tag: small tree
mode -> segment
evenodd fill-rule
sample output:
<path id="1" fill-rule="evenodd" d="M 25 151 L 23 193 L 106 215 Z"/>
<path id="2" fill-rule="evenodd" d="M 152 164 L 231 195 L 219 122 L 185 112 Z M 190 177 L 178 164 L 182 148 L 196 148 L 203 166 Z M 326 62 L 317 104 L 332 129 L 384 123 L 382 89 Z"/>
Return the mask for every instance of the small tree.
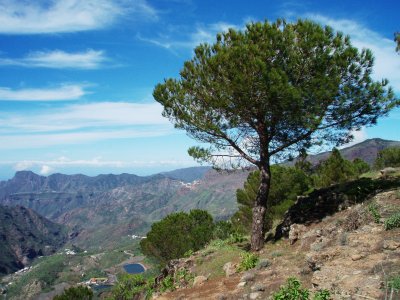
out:
<path id="1" fill-rule="evenodd" d="M 394 41 L 395 41 L 397 45 L 396 50 L 398 52 L 400 52 L 400 33 L 398 32 L 396 32 L 395 35 Z"/>
<path id="2" fill-rule="evenodd" d="M 375 169 L 381 169 L 387 167 L 400 167 L 400 147 L 389 147 L 378 152 L 377 157 L 374 164 Z"/>
<path id="3" fill-rule="evenodd" d="M 353 166 L 357 175 L 360 175 L 369 171 L 370 171 L 370 167 L 369 164 L 360 158 L 357 158 L 353 160 Z"/>
<path id="4" fill-rule="evenodd" d="M 153 93 L 154 97 L 164 108 L 163 114 L 173 122 L 176 128 L 184 129 L 192 137 L 202 142 L 211 144 L 209 148 L 195 147 L 189 148 L 189 154 L 199 161 L 208 162 L 219 168 L 235 168 L 250 164 L 255 165 L 260 171 L 260 184 L 252 210 L 253 217 L 252 226 L 251 248 L 256 251 L 263 247 L 265 234 L 264 221 L 267 210 L 271 175 L 270 166 L 272 158 L 282 158 L 290 156 L 295 152 L 323 142 L 339 145 L 352 139 L 351 131 L 376 122 L 377 118 L 387 114 L 390 109 L 399 104 L 391 89 L 386 88 L 388 81 L 374 82 L 371 78 L 373 56 L 370 50 L 359 51 L 351 45 L 349 37 L 307 20 L 300 20 L 292 24 L 279 20 L 274 23 L 249 23 L 244 31 L 230 30 L 218 35 L 214 45 L 202 44 L 196 48 L 194 58 L 184 63 L 179 79 L 168 79 L 156 86 Z"/>
<path id="5" fill-rule="evenodd" d="M 328 159 L 320 163 L 316 171 L 315 181 L 315 185 L 319 187 L 325 187 L 329 186 L 333 184 L 337 184 L 345 182 L 351 179 L 356 178 L 356 171 L 352 163 L 342 157 L 338 149 L 334 148 L 331 154 Z"/>

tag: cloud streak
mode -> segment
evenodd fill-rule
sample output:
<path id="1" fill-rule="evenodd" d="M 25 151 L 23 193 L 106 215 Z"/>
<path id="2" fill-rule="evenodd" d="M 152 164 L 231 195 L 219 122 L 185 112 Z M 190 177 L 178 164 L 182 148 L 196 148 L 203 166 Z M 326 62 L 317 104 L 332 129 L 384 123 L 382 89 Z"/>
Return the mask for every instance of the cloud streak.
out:
<path id="1" fill-rule="evenodd" d="M 88 93 L 84 89 L 84 85 L 78 85 L 66 84 L 57 88 L 31 89 L 13 89 L 6 87 L 0 87 L 0 101 L 55 101 L 76 100 Z"/>
<path id="2" fill-rule="evenodd" d="M 173 133 L 173 126 L 161 115 L 162 107 L 157 103 L 100 102 L 87 104 L 67 105 L 60 108 L 45 108 L 30 114 L 4 113 L 0 114 L 0 149 L 38 148 L 58 145 L 88 143 L 105 140 L 126 139 L 163 136 Z"/>
<path id="3" fill-rule="evenodd" d="M 140 40 L 171 51 L 175 52 L 178 50 L 192 50 L 197 46 L 202 43 L 215 43 L 217 33 L 226 32 L 230 28 L 238 29 L 239 27 L 233 24 L 222 22 L 218 22 L 213 24 L 205 25 L 197 25 L 195 30 L 192 32 L 187 34 L 180 39 L 177 39 L 176 36 L 179 32 L 172 32 L 169 34 L 159 35 L 158 37 L 150 38 L 139 35 L 136 37 Z"/>
<path id="4" fill-rule="evenodd" d="M 162 106 L 157 103 L 146 103 L 146 104 L 122 102 L 99 102 L 95 103 L 70 105 L 59 108 L 47 109 L 31 115 L 25 114 L 20 114 L 0 113 L 0 132 L 22 132 L 30 133 L 53 132 L 79 130 L 98 129 L 114 127 L 157 125 L 164 126 L 170 124 L 168 120 L 161 115 L 162 111 Z"/>
<path id="5" fill-rule="evenodd" d="M 0 65 L 7 66 L 15 66 L 35 68 L 70 69 L 99 69 L 108 59 L 105 55 L 104 51 L 90 49 L 83 52 L 70 53 L 60 50 L 30 52 L 26 57 L 17 59 L 9 58 L 0 58 Z"/>
<path id="6" fill-rule="evenodd" d="M 100 157 L 95 157 L 91 159 L 70 159 L 63 156 L 56 159 L 50 160 L 24 160 L 16 162 L 12 161 L 0 161 L 0 165 L 13 165 L 14 170 L 18 171 L 25 170 L 33 169 L 39 167 L 46 173 L 53 171 L 54 169 L 68 167 L 108 167 L 123 168 L 139 166 L 148 166 L 171 165 L 193 165 L 193 160 L 144 160 L 146 161 L 138 160 L 132 160 L 128 161 L 118 160 L 105 160 Z"/>
<path id="7" fill-rule="evenodd" d="M 99 29 L 106 27 L 112 24 L 119 18 L 128 14 L 132 14 L 138 17 L 144 17 L 152 19 L 157 19 L 157 11 L 153 8 L 144 0 L 137 0 L 133 1 L 123 0 L 55 0 L 47 1 L 43 0 L 35 1 L 9 0 L 0 0 L 0 33 L 7 34 L 43 34 L 56 33 L 75 32 Z"/>

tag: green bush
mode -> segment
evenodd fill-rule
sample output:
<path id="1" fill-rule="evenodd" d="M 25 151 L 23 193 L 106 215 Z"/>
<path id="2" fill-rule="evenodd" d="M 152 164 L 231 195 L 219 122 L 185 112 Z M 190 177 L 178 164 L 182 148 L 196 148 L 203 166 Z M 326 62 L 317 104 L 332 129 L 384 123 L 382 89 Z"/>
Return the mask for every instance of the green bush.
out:
<path id="1" fill-rule="evenodd" d="M 242 259 L 238 267 L 238 271 L 246 271 L 255 267 L 257 264 L 259 260 L 259 258 L 256 254 L 247 252 L 246 252 L 241 255 L 241 257 Z"/>
<path id="2" fill-rule="evenodd" d="M 232 223 L 229 221 L 218 221 L 220 222 L 216 222 L 215 225 L 213 233 L 213 239 L 219 239 L 224 240 L 228 238 L 235 232 Z"/>
<path id="3" fill-rule="evenodd" d="M 371 203 L 368 207 L 368 209 L 371 214 L 373 218 L 375 223 L 379 224 L 380 222 L 381 215 L 380 214 L 378 210 L 378 208 L 376 204 L 375 203 Z"/>
<path id="4" fill-rule="evenodd" d="M 301 282 L 296 278 L 292 277 L 288 278 L 286 286 L 281 286 L 279 291 L 273 294 L 273 300 L 309 300 L 310 294 L 309 290 L 301 287 Z M 328 290 L 322 290 L 315 293 L 313 299 L 314 300 L 330 300 L 330 294 Z"/>
<path id="5" fill-rule="evenodd" d="M 399 228 L 400 226 L 400 212 L 396 212 L 398 213 L 395 213 L 390 216 L 385 220 L 384 225 L 385 230 L 390 230 L 395 228 Z"/>
<path id="6" fill-rule="evenodd" d="M 71 287 L 67 289 L 64 290 L 63 294 L 59 295 L 57 295 L 52 299 L 55 300 L 78 300 L 76 299 L 83 300 L 90 300 L 93 298 L 93 294 L 92 290 L 85 286 L 77 286 L 75 287 Z"/>
<path id="7" fill-rule="evenodd" d="M 389 147 L 378 152 L 378 154 L 374 164 L 375 169 L 381 169 L 387 167 L 400 167 L 400 147 Z"/>
<path id="8" fill-rule="evenodd" d="M 170 291 L 174 290 L 175 288 L 174 278 L 172 276 L 168 275 L 161 281 L 160 286 L 160 290 L 161 292 Z"/>
<path id="9" fill-rule="evenodd" d="M 400 275 L 393 277 L 389 280 L 388 284 L 389 288 L 393 289 L 395 291 L 400 291 Z"/>
<path id="10" fill-rule="evenodd" d="M 153 224 L 150 231 L 147 235 L 147 238 L 141 240 L 140 244 L 142 252 L 147 256 L 151 256 L 157 259 L 162 263 L 164 263 L 169 260 L 182 257 L 189 251 L 196 251 L 202 248 L 210 241 L 213 236 L 214 229 L 214 225 L 212 217 L 207 211 L 201 210 L 193 210 L 188 213 L 181 212 L 171 214 L 162 220 Z"/>
<path id="11" fill-rule="evenodd" d="M 113 287 L 112 291 L 112 295 L 111 300 L 125 300 L 132 299 L 136 295 L 141 292 L 145 290 L 146 286 L 146 281 L 142 275 L 121 274 L 118 279 L 118 283 Z"/>
<path id="12" fill-rule="evenodd" d="M 287 285 L 285 286 L 281 286 L 280 290 L 278 292 L 274 293 L 273 298 L 275 300 L 308 300 L 309 298 L 309 292 L 308 290 L 301 287 L 301 284 L 299 280 L 293 277 L 292 277 L 287 280 Z"/>

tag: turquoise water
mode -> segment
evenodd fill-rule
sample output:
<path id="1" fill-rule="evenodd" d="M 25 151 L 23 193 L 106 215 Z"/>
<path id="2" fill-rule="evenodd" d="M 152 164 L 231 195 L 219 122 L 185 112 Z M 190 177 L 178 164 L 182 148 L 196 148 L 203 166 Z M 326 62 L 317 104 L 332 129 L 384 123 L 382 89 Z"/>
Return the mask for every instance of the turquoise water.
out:
<path id="1" fill-rule="evenodd" d="M 127 264 L 123 266 L 124 269 L 127 273 L 132 274 L 136 274 L 144 272 L 145 270 L 143 266 L 139 264 L 135 263 L 133 264 Z"/>

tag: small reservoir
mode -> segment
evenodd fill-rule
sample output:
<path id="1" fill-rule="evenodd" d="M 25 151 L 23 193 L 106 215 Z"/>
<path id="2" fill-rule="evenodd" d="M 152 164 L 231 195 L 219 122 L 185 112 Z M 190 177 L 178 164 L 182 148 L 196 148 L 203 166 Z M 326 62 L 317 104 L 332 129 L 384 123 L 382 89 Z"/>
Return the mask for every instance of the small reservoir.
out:
<path id="1" fill-rule="evenodd" d="M 142 265 L 137 263 L 132 263 L 134 264 L 127 264 L 123 266 L 124 269 L 127 273 L 132 274 L 137 274 L 142 273 L 146 270 L 145 269 Z"/>

